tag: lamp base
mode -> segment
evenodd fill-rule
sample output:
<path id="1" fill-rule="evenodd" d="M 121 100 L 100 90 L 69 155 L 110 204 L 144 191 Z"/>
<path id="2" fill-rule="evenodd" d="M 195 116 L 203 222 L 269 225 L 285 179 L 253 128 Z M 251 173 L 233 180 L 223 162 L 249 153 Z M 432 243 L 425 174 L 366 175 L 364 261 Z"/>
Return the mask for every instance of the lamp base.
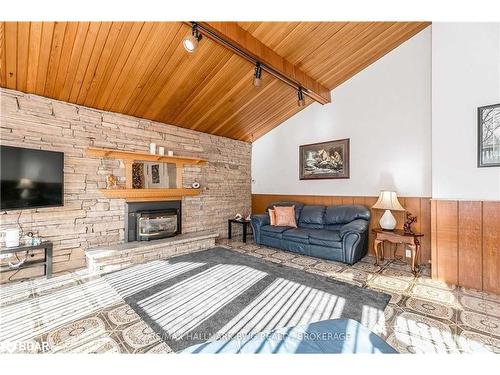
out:
<path id="1" fill-rule="evenodd" d="M 397 224 L 396 220 L 392 214 L 390 210 L 385 210 L 385 211 L 379 222 L 381 228 L 385 230 L 394 230 Z"/>

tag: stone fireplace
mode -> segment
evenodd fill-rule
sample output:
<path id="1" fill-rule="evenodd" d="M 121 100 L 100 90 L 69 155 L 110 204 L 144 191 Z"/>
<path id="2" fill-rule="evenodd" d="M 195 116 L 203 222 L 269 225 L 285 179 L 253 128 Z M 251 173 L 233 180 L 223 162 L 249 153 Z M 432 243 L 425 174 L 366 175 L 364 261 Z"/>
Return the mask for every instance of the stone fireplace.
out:
<path id="1" fill-rule="evenodd" d="M 182 233 L 182 209 L 182 201 L 135 202 L 131 202 L 126 204 L 125 227 L 125 238 L 126 242 L 141 241 L 148 241 L 175 236 Z"/>
<path id="2" fill-rule="evenodd" d="M 106 273 L 125 268 L 135 264 L 162 259 L 166 259 L 187 253 L 209 249 L 215 247 L 215 240 L 219 234 L 210 230 L 182 233 L 182 201 L 127 202 L 125 210 L 125 243 L 104 246 L 86 250 L 87 267 L 91 272 Z"/>
<path id="3" fill-rule="evenodd" d="M 200 239 L 199 233 L 205 230 L 223 237 L 227 235 L 227 218 L 234 217 L 235 213 L 249 212 L 251 205 L 251 144 L 223 137 L 201 133 L 167 124 L 89 108 L 12 90 L 0 88 L 0 95 L 2 106 L 0 141 L 4 145 L 64 152 L 64 207 L 9 211 L 0 217 L 0 226 L 4 229 L 21 225 L 23 232 L 31 232 L 54 243 L 53 273 L 85 267 L 87 258 L 86 253 L 89 249 L 107 249 L 101 255 L 109 253 L 114 246 L 130 248 L 154 246 L 165 248 L 164 242 L 178 242 L 190 235 Z M 174 151 L 174 157 L 183 155 L 207 159 L 206 165 L 184 166 L 182 188 L 190 187 L 195 180 L 201 184 L 200 194 L 182 198 L 182 234 L 161 240 L 128 242 L 127 206 L 125 200 L 105 197 L 100 190 L 106 188 L 106 176 L 113 174 L 124 184 L 126 171 L 121 160 L 86 156 L 87 148 L 92 147 L 134 152 L 148 152 L 150 141 Z M 14 271 L 3 273 L 0 282 L 9 278 L 28 277 L 43 274 L 43 266 L 26 269 L 13 276 Z M 183 242 L 183 249 L 171 250 L 173 254 L 200 248 L 192 242 Z M 116 250 L 123 263 L 125 250 Z M 131 257 L 137 257 L 138 250 L 128 250 Z M 156 202 L 166 203 L 165 199 L 157 197 Z M 169 254 L 166 249 L 162 257 Z"/>

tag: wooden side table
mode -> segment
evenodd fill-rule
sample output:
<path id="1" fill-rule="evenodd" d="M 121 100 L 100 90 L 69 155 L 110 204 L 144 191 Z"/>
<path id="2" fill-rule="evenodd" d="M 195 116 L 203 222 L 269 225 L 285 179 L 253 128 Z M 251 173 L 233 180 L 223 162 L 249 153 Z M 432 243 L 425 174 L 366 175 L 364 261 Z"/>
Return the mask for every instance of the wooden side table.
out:
<path id="1" fill-rule="evenodd" d="M 411 270 L 415 276 L 420 265 L 418 264 L 421 251 L 421 247 L 419 238 L 424 236 L 424 234 L 415 232 L 416 233 L 408 234 L 399 228 L 391 231 L 379 228 L 375 228 L 371 230 L 375 234 L 374 245 L 374 249 L 376 257 L 376 261 L 375 265 L 378 265 L 379 259 L 379 245 L 383 245 L 383 241 L 387 241 L 396 244 L 404 244 L 409 245 L 411 252 Z M 383 249 L 382 247 L 380 254 L 380 260 L 384 260 Z"/>

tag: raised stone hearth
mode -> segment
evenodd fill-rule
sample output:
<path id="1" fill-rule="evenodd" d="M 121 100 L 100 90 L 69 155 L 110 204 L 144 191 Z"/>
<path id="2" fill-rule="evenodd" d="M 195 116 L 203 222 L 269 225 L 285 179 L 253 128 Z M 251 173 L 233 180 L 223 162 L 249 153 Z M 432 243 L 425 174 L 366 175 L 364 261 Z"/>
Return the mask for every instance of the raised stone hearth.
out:
<path id="1" fill-rule="evenodd" d="M 215 246 L 215 240 L 218 236 L 216 232 L 204 231 L 185 234 L 181 234 L 174 237 L 152 241 L 139 241 L 90 249 L 86 250 L 87 267 L 90 271 L 98 273 L 105 273 L 114 271 L 128 267 L 132 265 L 142 263 L 153 260 L 164 259 L 190 252 L 198 251 L 208 249 Z"/>

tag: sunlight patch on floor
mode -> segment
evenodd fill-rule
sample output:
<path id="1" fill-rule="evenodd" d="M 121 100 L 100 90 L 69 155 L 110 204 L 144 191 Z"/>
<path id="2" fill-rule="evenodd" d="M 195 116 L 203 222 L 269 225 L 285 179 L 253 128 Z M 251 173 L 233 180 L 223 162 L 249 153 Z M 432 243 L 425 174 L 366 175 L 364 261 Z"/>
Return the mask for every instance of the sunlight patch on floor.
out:
<path id="1" fill-rule="evenodd" d="M 280 278 L 274 281 L 258 296 L 236 316 L 214 335 L 214 338 L 227 338 L 235 336 L 267 331 L 287 326 L 293 326 L 322 320 L 339 318 L 344 308 L 345 299 L 301 284 Z"/>

